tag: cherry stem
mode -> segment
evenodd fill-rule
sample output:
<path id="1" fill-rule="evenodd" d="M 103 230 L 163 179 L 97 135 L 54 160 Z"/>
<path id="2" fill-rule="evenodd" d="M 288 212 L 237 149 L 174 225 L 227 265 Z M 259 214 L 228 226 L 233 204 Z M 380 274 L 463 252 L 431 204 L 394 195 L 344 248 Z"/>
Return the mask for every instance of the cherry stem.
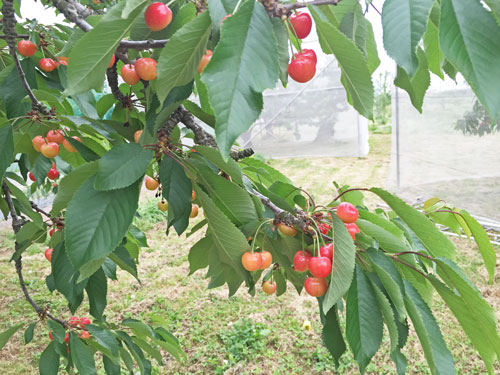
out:
<path id="1" fill-rule="evenodd" d="M 297 41 L 297 44 L 299 48 L 299 52 L 302 53 L 301 43 L 300 40 L 297 35 L 295 30 L 292 25 L 289 18 L 288 17 L 286 21 L 287 23 L 289 28 L 295 37 Z"/>
<path id="2" fill-rule="evenodd" d="M 258 227 L 252 240 L 251 253 L 254 253 L 255 246 L 255 242 L 259 232 L 261 228 L 264 224 L 269 222 L 273 220 L 271 219 L 267 219 L 263 221 Z"/>
<path id="3" fill-rule="evenodd" d="M 403 251 L 405 252 L 401 252 L 393 254 L 392 256 L 395 257 L 407 254 L 411 254 L 415 255 L 431 260 L 431 261 L 436 262 L 436 260 L 430 256 L 418 252 L 408 251 Z"/>
<path id="4" fill-rule="evenodd" d="M 235 14 L 239 7 L 242 1 L 243 0 L 238 0 L 238 2 L 235 7 L 232 13 L 233 14 Z"/>

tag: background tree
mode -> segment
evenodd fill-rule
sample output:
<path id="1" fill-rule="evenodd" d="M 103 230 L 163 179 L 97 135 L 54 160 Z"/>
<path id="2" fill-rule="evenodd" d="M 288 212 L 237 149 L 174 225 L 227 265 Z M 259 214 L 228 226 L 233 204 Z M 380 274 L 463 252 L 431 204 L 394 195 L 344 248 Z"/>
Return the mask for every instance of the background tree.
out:
<path id="1" fill-rule="evenodd" d="M 0 335 L 0 347 L 21 327 L 28 343 L 39 323 L 50 327 L 50 341 L 40 357 L 40 374 L 57 374 L 61 365 L 70 373 L 96 374 L 95 352 L 99 352 L 106 374 L 119 374 L 122 368 L 151 374 L 151 358 L 161 363 L 160 347 L 182 361 L 184 355 L 176 339 L 157 322 L 144 323 L 131 318 L 117 323 L 106 320 L 107 282 L 116 278 L 117 266 L 137 277 L 137 256 L 146 243 L 144 234 L 132 224 L 144 176 L 146 189 L 155 190 L 164 200 L 159 209 L 168 211 L 168 230 L 183 234 L 201 206 L 205 217 L 189 233 L 205 229 L 204 237 L 189 250 L 190 273 L 208 268 L 209 289 L 227 284 L 231 296 L 244 284 L 251 295 L 262 285 L 267 293 L 285 294 L 288 280 L 300 294 L 302 288 L 318 298 L 324 342 L 336 362 L 346 351 L 346 339 L 362 372 L 378 350 L 385 323 L 391 340 L 391 356 L 399 374 L 405 373 L 407 362 L 400 350 L 406 344 L 411 320 L 432 374 L 454 374 L 453 361 L 430 309 L 432 292 L 436 291 L 450 308 L 491 373 L 500 348 L 495 312 L 454 262 L 456 248 L 434 225 L 439 222 L 475 238 L 492 282 L 497 258 L 482 227 L 465 211 L 449 207 L 438 199 L 429 200 L 421 213 L 383 189 L 338 187 L 324 207 L 271 166 L 251 157 L 253 150 L 233 148 L 235 141 L 258 118 L 262 110 L 262 92 L 291 78 L 304 83 L 315 75 L 316 56 L 300 47 L 314 21 L 323 53 L 334 54 L 342 72 L 342 81 L 351 104 L 364 116 L 372 118 L 374 92 L 371 75 L 379 64 L 371 25 L 363 16 L 370 5 L 353 0 L 317 0 L 307 3 L 244 0 L 172 1 L 168 5 L 139 0 L 84 5 L 75 0 L 54 0 L 49 3 L 79 28 L 61 24 L 43 27 L 34 20 L 20 25 L 15 18 L 18 2 L 2 0 L 2 29 L 6 48 L 2 50 L 0 148 L 1 211 L 11 218 L 16 241 L 13 259 L 24 296 L 40 316 L 38 321 L 12 327 Z M 420 110 L 429 82 L 429 71 L 440 76 L 462 73 L 492 118 L 499 117 L 500 95 L 495 78 L 500 77 L 500 41 L 499 10 L 495 2 L 474 0 L 387 0 L 382 10 L 385 50 L 399 64 L 395 84 L 408 91 L 415 107 Z M 47 241 L 52 272 L 45 281 L 48 288 L 64 295 L 73 314 L 86 296 L 93 319 L 57 317 L 33 298 L 24 281 L 22 254 L 32 243 Z M 30 202 L 23 190 L 31 179 L 30 191 L 41 189 L 56 193 L 50 213 Z M 388 204 L 389 209 L 370 212 L 363 202 L 363 194 L 375 194 Z M 102 92 L 105 85 L 112 91 L 96 101 L 93 91 Z M 339 324 L 340 314 L 346 317 L 345 332 Z M 307 7 L 312 17 L 294 11 Z M 77 105 L 83 116 L 76 116 L 72 104 Z M 125 83 L 119 84 L 117 70 Z"/>

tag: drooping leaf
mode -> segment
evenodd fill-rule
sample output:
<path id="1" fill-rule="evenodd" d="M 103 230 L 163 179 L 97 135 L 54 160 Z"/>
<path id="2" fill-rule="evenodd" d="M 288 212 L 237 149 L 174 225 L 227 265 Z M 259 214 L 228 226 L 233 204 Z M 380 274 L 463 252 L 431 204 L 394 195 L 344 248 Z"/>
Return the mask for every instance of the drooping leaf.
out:
<path id="1" fill-rule="evenodd" d="M 93 351 L 78 337 L 76 333 L 70 332 L 69 335 L 69 351 L 73 362 L 81 375 L 97 375 L 94 358 Z"/>
<path id="2" fill-rule="evenodd" d="M 205 146 L 195 146 L 194 149 L 211 163 L 231 177 L 232 181 L 235 182 L 241 186 L 243 186 L 243 179 L 242 172 L 239 165 L 232 159 L 224 160 L 219 151 L 211 147 Z"/>
<path id="3" fill-rule="evenodd" d="M 322 339 L 323 343 L 330 353 L 334 359 L 337 367 L 338 366 L 339 360 L 342 355 L 346 350 L 346 346 L 339 323 L 337 308 L 331 308 L 325 316 L 325 321 L 323 325 L 322 334 Z"/>
<path id="4" fill-rule="evenodd" d="M 439 43 L 438 27 L 429 19 L 426 30 L 423 37 L 425 55 L 426 55 L 429 70 L 438 76 L 442 79 L 445 79 L 442 71 L 442 65 L 444 61 L 444 56 Z"/>
<path id="5" fill-rule="evenodd" d="M 407 72 L 410 77 L 414 76 L 419 66 L 419 62 L 416 54 L 416 50 L 425 31 L 429 14 L 435 0 L 388 0 L 384 2 L 382 10 L 382 19 L 384 46 L 387 52 L 396 62 L 400 66 Z"/>
<path id="6" fill-rule="evenodd" d="M 106 257 L 119 245 L 132 220 L 138 204 L 140 181 L 124 188 L 111 191 L 98 191 L 94 189 L 94 177 L 91 177 L 76 191 L 67 209 L 65 234 L 67 255 L 74 267 L 78 269 L 90 261 Z"/>
<path id="7" fill-rule="evenodd" d="M 0 334 L 0 350 L 5 346 L 7 342 L 13 334 L 14 335 L 24 324 L 22 323 L 17 325 L 16 325 L 9 328 Z"/>
<path id="8" fill-rule="evenodd" d="M 497 119 L 500 112 L 500 93 L 495 80 L 490 78 L 500 76 L 500 26 L 491 14 L 483 6 L 480 1 L 458 0 L 442 0 L 441 5 L 441 17 L 439 23 L 439 41 L 445 57 L 450 62 L 461 72 L 481 102 L 493 118 Z"/>
<path id="9" fill-rule="evenodd" d="M 36 326 L 37 322 L 33 322 L 35 323 L 31 323 L 27 328 L 24 333 L 25 345 L 29 344 L 32 340 L 34 335 L 34 330 Z"/>
<path id="10" fill-rule="evenodd" d="M 207 88 L 210 102 L 216 118 L 216 139 L 222 154 L 227 157 L 235 140 L 251 126 L 261 113 L 263 104 L 262 93 L 266 88 L 273 88 L 278 78 L 278 66 L 276 44 L 273 32 L 272 24 L 266 12 L 261 4 L 252 0 L 244 0 L 235 14 L 225 20 L 221 32 L 221 37 L 210 62 L 202 74 L 202 80 Z"/>
<path id="11" fill-rule="evenodd" d="M 149 164 L 153 158 L 153 152 L 143 148 L 139 143 L 126 143 L 114 147 L 99 159 L 97 173 L 95 178 L 94 187 L 97 190 L 104 191 L 124 188 L 131 185 L 144 175 Z"/>
<path id="12" fill-rule="evenodd" d="M 38 186 L 42 185 L 45 180 L 47 176 L 47 174 L 52 165 L 52 161 L 49 159 L 40 154 L 36 159 L 31 171 L 36 179 L 36 183 Z"/>
<path id="13" fill-rule="evenodd" d="M 60 357 L 57 353 L 55 349 L 56 342 L 51 342 L 45 349 L 42 353 L 40 357 L 39 363 L 39 367 L 40 375 L 57 375 L 59 372 L 59 367 Z"/>
<path id="14" fill-rule="evenodd" d="M 11 125 L 7 122 L 1 120 L 0 131 L 0 181 L 2 181 L 6 170 L 10 165 L 14 154 L 14 146 L 13 133 Z"/>
<path id="15" fill-rule="evenodd" d="M 102 315 L 107 304 L 107 279 L 102 269 L 100 269 L 89 278 L 86 286 L 86 290 L 88 297 L 90 307 L 90 311 L 91 315 L 100 320 L 102 319 Z"/>
<path id="16" fill-rule="evenodd" d="M 353 278 L 355 263 L 355 254 L 356 250 L 353 241 L 344 224 L 336 215 L 332 215 L 334 239 L 333 262 L 330 284 L 323 300 L 322 307 L 327 314 L 333 306 L 340 300 L 349 289 Z"/>
<path id="17" fill-rule="evenodd" d="M 289 62 L 288 41 L 288 32 L 286 27 L 284 23 L 281 19 L 275 18 L 271 18 L 272 26 L 276 41 L 276 45 L 278 56 L 279 78 L 285 88 L 288 81 L 288 66 Z"/>
<path id="18" fill-rule="evenodd" d="M 137 273 L 137 267 L 133 259 L 130 255 L 126 248 L 122 246 L 120 246 L 115 249 L 113 253 L 108 256 L 114 262 L 122 269 L 126 271 L 136 278 L 138 278 Z"/>
<path id="19" fill-rule="evenodd" d="M 20 80 L 17 69 L 14 68 L 13 64 L 1 71 L 3 73 L 0 77 L 0 100 L 5 107 L 6 113 L 6 117 L 10 119 L 21 116 L 25 116 L 27 112 L 31 110 L 31 103 L 27 100 L 23 100 L 27 95 L 26 91 Z M 28 58 L 30 59 L 24 59 L 20 62 L 27 81 L 31 88 L 32 89 L 37 89 L 38 85 L 37 85 L 35 65 L 34 59 Z"/>

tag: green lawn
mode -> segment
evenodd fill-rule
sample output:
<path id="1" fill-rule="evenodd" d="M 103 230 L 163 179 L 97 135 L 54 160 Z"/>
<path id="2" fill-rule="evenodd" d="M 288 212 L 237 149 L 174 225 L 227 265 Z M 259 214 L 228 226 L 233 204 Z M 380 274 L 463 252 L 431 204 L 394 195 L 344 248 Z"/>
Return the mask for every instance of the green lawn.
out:
<path id="1" fill-rule="evenodd" d="M 165 235 L 165 218 L 156 208 L 156 201 L 150 196 L 143 196 L 140 210 L 144 217 L 136 223 L 148 234 L 150 247 L 141 251 L 139 268 L 140 284 L 128 274 L 120 271 L 117 282 L 112 282 L 109 287 L 107 319 L 115 323 L 130 316 L 147 321 L 157 314 L 168 323 L 168 327 L 179 339 L 187 355 L 187 362 L 180 364 L 165 354 L 163 366 L 153 361 L 154 374 L 317 374 L 355 374 L 359 373 L 350 353 L 343 357 L 340 368 L 336 370 L 326 349 L 322 347 L 317 304 L 313 297 L 299 296 L 290 287 L 282 297 L 268 296 L 261 292 L 253 299 L 242 289 L 228 300 L 226 287 L 206 291 L 208 282 L 201 270 L 189 277 L 187 257 L 190 246 L 201 237 L 200 232 L 189 238 Z M 273 161 L 272 165 L 291 177 L 295 184 L 309 190 L 320 202 L 327 203 L 333 196 L 333 180 L 359 187 L 384 185 L 389 163 L 390 135 L 373 135 L 371 139 L 371 152 L 367 158 L 292 159 Z M 15 323 L 36 321 L 36 315 L 22 296 L 13 265 L 8 262 L 12 252 L 13 237 L 5 228 L 0 230 L 0 273 L 4 281 L 0 293 L 0 332 Z M 41 349 L 48 343 L 47 326 L 43 323 L 38 323 L 32 344 L 25 346 L 20 332 L 0 352 L 0 374 L 37 374 L 36 368 Z M 443 336 L 454 354 L 458 374 L 485 374 L 484 366 L 465 336 L 440 300 L 436 298 L 437 317 L 443 331 Z M 67 319 L 70 315 L 60 295 L 49 295 L 44 285 L 44 279 L 49 273 L 49 266 L 43 255 L 44 247 L 32 246 L 24 258 L 24 273 L 28 287 L 37 301 L 48 306 L 52 312 Z M 458 262 L 498 312 L 500 304 L 500 290 L 497 277 L 492 287 L 487 284 L 487 275 L 476 249 L 471 240 L 453 239 L 459 250 Z M 408 374 L 430 374 L 415 336 L 412 332 L 405 353 L 408 358 Z M 385 337 L 381 349 L 367 369 L 367 374 L 396 374 L 388 354 L 388 341 Z M 312 321 L 312 331 L 303 328 L 304 319 Z M 87 315 L 85 302 L 76 315 Z M 369 204 L 375 204 L 376 200 L 370 197 Z M 495 370 L 500 374 L 500 365 Z"/>

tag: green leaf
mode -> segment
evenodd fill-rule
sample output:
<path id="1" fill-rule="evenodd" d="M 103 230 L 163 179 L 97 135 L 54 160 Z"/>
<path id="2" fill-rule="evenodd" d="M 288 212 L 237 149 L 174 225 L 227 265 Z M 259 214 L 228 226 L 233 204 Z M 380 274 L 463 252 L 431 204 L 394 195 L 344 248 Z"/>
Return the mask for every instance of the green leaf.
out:
<path id="1" fill-rule="evenodd" d="M 373 114 L 373 109 L 374 91 L 369 68 L 365 57 L 356 44 L 345 35 L 337 28 L 330 23 L 326 22 L 325 16 L 321 14 L 319 8 L 310 5 L 308 8 L 310 10 L 315 22 L 319 39 L 323 52 L 334 55 L 337 60 L 342 73 L 342 82 L 348 94 L 352 100 L 354 108 L 362 115 L 368 118 L 372 118 Z"/>
<path id="2" fill-rule="evenodd" d="M 444 61 L 444 56 L 439 43 L 438 27 L 429 19 L 426 31 L 423 37 L 425 55 L 426 55 L 429 70 L 438 76 L 442 79 L 445 79 L 442 71 L 442 65 Z"/>
<path id="3" fill-rule="evenodd" d="M 378 55 L 377 45 L 372 25 L 369 21 L 365 19 L 367 33 L 366 38 L 367 39 L 366 43 L 366 47 L 367 63 L 371 74 L 373 74 L 380 65 L 380 59 Z"/>
<path id="4" fill-rule="evenodd" d="M 25 89 L 20 80 L 17 69 L 13 69 L 13 64 L 2 71 L 5 75 L 5 79 L 1 82 L 0 89 L 0 100 L 5 108 L 6 116 L 9 119 L 21 116 L 25 116 L 27 112 L 31 110 L 31 104 L 28 100 L 23 100 L 27 94 Z M 20 62 L 27 81 L 31 89 L 37 89 L 37 85 L 35 65 L 35 60 L 31 58 L 21 60 Z M 3 73 L 0 79 L 4 77 Z"/>
<path id="5" fill-rule="evenodd" d="M 435 375 L 450 375 L 455 374 L 452 356 L 445 344 L 441 332 L 431 311 L 413 286 L 405 279 L 404 284 L 406 294 L 405 297 L 405 303 L 408 314 L 412 322 L 421 344 L 432 374 Z"/>
<path id="6" fill-rule="evenodd" d="M 87 180 L 96 173 L 98 167 L 97 162 L 91 162 L 82 165 L 73 170 L 60 181 L 57 194 L 52 205 L 51 214 L 54 215 L 58 213 L 62 210 L 67 207 L 77 189 Z"/>
<path id="7" fill-rule="evenodd" d="M 0 350 L 5 346 L 7 342 L 10 338 L 13 335 L 25 324 L 23 323 L 16 325 L 9 328 L 5 331 L 1 333 L 0 334 Z"/>
<path id="8" fill-rule="evenodd" d="M 288 32 L 286 27 L 284 23 L 281 19 L 277 18 L 271 18 L 272 26 L 276 41 L 276 46 L 278 54 L 278 58 L 279 78 L 285 88 L 287 84 L 288 80 L 288 66 L 289 62 L 288 39 Z"/>
<path id="9" fill-rule="evenodd" d="M 322 334 L 322 339 L 323 343 L 328 350 L 332 356 L 337 367 L 339 363 L 339 360 L 344 352 L 346 351 L 346 346 L 343 338 L 341 329 L 339 323 L 337 308 L 331 308 L 327 313 L 325 317 L 325 321 L 323 325 Z"/>
<path id="10" fill-rule="evenodd" d="M 103 364 L 107 375 L 120 375 L 121 373 L 121 368 L 120 364 L 116 364 L 112 362 L 113 361 L 106 356 L 103 356 Z"/>
<path id="11" fill-rule="evenodd" d="M 411 249 L 409 247 L 406 241 L 400 237 L 395 235 L 384 228 L 372 222 L 362 219 L 358 219 L 356 223 L 362 232 L 367 235 L 373 237 L 384 250 L 395 253 Z"/>
<path id="12" fill-rule="evenodd" d="M 76 333 L 70 332 L 69 335 L 69 349 L 72 360 L 81 375 L 96 375 L 97 373 L 94 360 L 93 351 L 80 339 L 78 337 Z"/>
<path id="13" fill-rule="evenodd" d="M 261 113 L 263 105 L 262 93 L 265 89 L 274 87 L 278 77 L 278 66 L 276 44 L 273 32 L 272 24 L 266 12 L 261 4 L 252 0 L 244 0 L 236 13 L 225 20 L 221 33 L 221 38 L 213 54 L 211 61 L 205 69 L 202 75 L 202 80 L 207 87 L 210 102 L 216 118 L 216 138 L 222 154 L 227 157 L 235 140 L 251 126 Z"/>
<path id="14" fill-rule="evenodd" d="M 287 177 L 280 172 L 264 162 L 260 160 L 253 158 L 244 158 L 240 163 L 247 166 L 257 168 L 263 170 L 264 173 L 258 175 L 269 183 L 265 186 L 272 185 L 275 181 L 279 181 L 293 185 L 292 181 Z M 253 173 L 245 173 L 251 177 L 255 174 Z"/>
<path id="15" fill-rule="evenodd" d="M 206 159 L 213 164 L 218 168 L 231 177 L 232 181 L 243 187 L 243 177 L 242 172 L 238 163 L 231 158 L 226 161 L 222 158 L 222 156 L 218 150 L 214 148 L 206 146 L 197 146 L 193 148 Z"/>
<path id="16" fill-rule="evenodd" d="M 209 263 L 209 258 L 208 256 L 214 247 L 214 243 L 210 237 L 204 237 L 191 247 L 188 257 L 190 270 L 189 275 L 192 275 L 196 271 L 208 267 Z"/>
<path id="17" fill-rule="evenodd" d="M 104 349 L 103 353 L 107 356 L 114 362 L 119 362 L 118 342 L 112 332 L 108 330 L 95 325 L 86 325 L 86 328 L 92 336 L 92 337 L 96 339 L 101 348 L 100 349 Z"/>
<path id="18" fill-rule="evenodd" d="M 145 341 L 137 337 L 133 337 L 132 339 L 134 343 L 138 346 L 157 361 L 160 364 L 162 364 L 162 356 L 160 352 Z"/>
<path id="19" fill-rule="evenodd" d="M 35 323 L 31 323 L 27 328 L 24 333 L 25 345 L 29 344 L 32 340 L 34 335 L 34 330 L 37 323 L 38 322 L 33 322 Z"/>
<path id="20" fill-rule="evenodd" d="M 36 183 L 38 186 L 42 185 L 45 180 L 47 176 L 47 174 L 52 165 L 52 161 L 49 159 L 40 154 L 36 159 L 31 171 L 36 179 Z"/>
<path id="21" fill-rule="evenodd" d="M 372 357 L 377 351 L 381 342 L 383 331 L 383 325 L 382 316 L 370 282 L 359 266 L 356 266 L 355 275 L 347 297 L 346 312 L 346 334 L 347 340 L 352 350 L 361 372 L 363 374 Z"/>
<path id="22" fill-rule="evenodd" d="M 4 123 L 0 128 L 0 181 L 2 181 L 6 170 L 10 165 L 14 154 L 14 144 L 12 126 L 8 123 Z M 0 120 L 2 122 L 5 120 Z"/>
<path id="23" fill-rule="evenodd" d="M 103 258 L 109 254 L 118 246 L 125 235 L 132 221 L 137 208 L 141 180 L 125 188 L 104 192 L 95 190 L 93 186 L 95 178 L 91 177 L 76 191 L 67 209 L 65 235 L 67 251 L 68 256 L 74 267 L 78 269 L 93 260 Z"/>
<path id="24" fill-rule="evenodd" d="M 178 235 L 182 234 L 189 224 L 189 216 L 191 212 L 191 208 L 192 184 L 191 180 L 187 177 L 183 167 L 174 159 L 176 156 L 164 157 L 159 164 L 159 175 L 162 186 L 162 194 L 169 203 L 168 211 L 173 213 L 173 220 L 169 220 L 168 226 L 174 225 Z"/>
<path id="25" fill-rule="evenodd" d="M 52 320 L 48 320 L 47 323 L 52 333 L 52 335 L 56 342 L 63 343 L 65 338 L 66 332 L 65 328 L 58 322 Z"/>
<path id="26" fill-rule="evenodd" d="M 199 105 L 195 103 L 190 100 L 185 100 L 183 104 L 186 109 L 190 112 L 196 117 L 208 125 L 213 128 L 215 127 L 215 117 L 212 115 L 204 111 Z"/>
<path id="27" fill-rule="evenodd" d="M 124 188 L 131 185 L 145 174 L 147 168 L 153 157 L 153 152 L 143 148 L 139 143 L 126 143 L 114 147 L 104 155 L 98 162 L 98 168 L 95 180 L 94 187 L 97 190 L 104 191 Z"/>
<path id="28" fill-rule="evenodd" d="M 123 325 L 132 328 L 133 333 L 139 337 L 144 338 L 150 337 L 150 338 L 155 336 L 152 327 L 138 320 L 134 319 L 124 319 L 122 322 Z"/>
<path id="29" fill-rule="evenodd" d="M 344 224 L 336 215 L 332 215 L 334 239 L 334 253 L 333 264 L 330 283 L 327 291 L 323 299 L 322 307 L 324 311 L 328 313 L 333 306 L 340 300 L 349 289 L 352 282 L 355 264 L 355 254 L 356 250 L 353 241 Z"/>
<path id="30" fill-rule="evenodd" d="M 126 271 L 132 275 L 137 279 L 138 278 L 136 265 L 133 259 L 130 255 L 126 248 L 122 246 L 118 246 L 112 254 L 109 255 L 109 258 L 114 262 L 122 269 Z"/>
<path id="31" fill-rule="evenodd" d="M 483 227 L 465 210 L 461 210 L 460 213 L 461 218 L 464 219 L 471 232 L 478 247 L 480 251 L 487 270 L 489 275 L 489 283 L 492 284 L 495 272 L 496 264 L 496 254 L 493 248 L 487 233 Z"/>
<path id="32" fill-rule="evenodd" d="M 159 101 L 163 103 L 169 92 L 176 86 L 183 86 L 192 81 L 197 71 L 198 66 L 205 51 L 207 42 L 210 35 L 211 27 L 210 18 L 207 11 L 193 19 L 176 32 L 163 49 L 160 55 L 157 67 L 158 76 L 152 86 L 156 88 Z"/>
<path id="33" fill-rule="evenodd" d="M 412 79 L 405 70 L 398 66 L 397 69 L 397 75 L 394 81 L 394 84 L 407 92 L 414 107 L 421 113 L 425 94 L 430 85 L 430 74 L 429 74 L 427 62 L 425 54 L 421 48 L 418 48 L 417 54 L 419 65 L 414 77 Z"/>
<path id="34" fill-rule="evenodd" d="M 112 7 L 102 18 L 98 24 L 90 31 L 84 34 L 75 44 L 70 53 L 69 58 L 72 63 L 68 65 L 67 76 L 67 87 L 63 94 L 67 96 L 85 92 L 94 88 L 98 89 L 102 84 L 104 75 L 112 56 L 121 40 L 125 38 L 129 32 L 136 18 L 141 15 L 142 10 L 148 2 L 143 0 L 135 6 L 133 11 L 131 11 L 127 18 L 122 18 L 121 16 L 127 2 L 121 2 Z"/>
<path id="35" fill-rule="evenodd" d="M 101 267 L 98 271 L 89 278 L 86 286 L 86 290 L 88 297 L 90 308 L 90 314 L 100 321 L 102 319 L 102 315 L 107 304 L 107 279 Z"/>
<path id="36" fill-rule="evenodd" d="M 443 256 L 454 260 L 456 251 L 452 242 L 423 214 L 407 204 L 399 198 L 382 189 L 376 188 L 369 189 L 376 194 L 386 202 L 391 208 L 406 224 L 411 229 L 433 257 Z"/>
<path id="37" fill-rule="evenodd" d="M 178 341 L 172 334 L 162 327 L 159 327 L 154 330 L 160 338 L 157 340 L 153 340 L 154 343 L 160 345 L 165 350 L 171 354 L 179 361 L 186 358 L 186 354 L 182 350 L 180 346 Z"/>
<path id="38" fill-rule="evenodd" d="M 416 55 L 416 49 L 420 42 L 426 28 L 427 22 L 434 0 L 388 0 L 383 3 L 382 17 L 384 46 L 389 56 L 393 58 L 399 66 L 400 66 L 407 72 L 410 77 L 414 76 L 419 66 L 419 62 Z"/>
<path id="39" fill-rule="evenodd" d="M 39 363 L 39 367 L 40 375 L 57 375 L 59 372 L 59 367 L 60 357 L 55 350 L 56 342 L 51 342 L 45 349 L 42 353 L 40 357 Z"/>
<path id="40" fill-rule="evenodd" d="M 480 1 L 460 0 L 442 0 L 441 7 L 441 16 L 439 26 L 439 41 L 445 57 L 450 62 L 461 72 L 481 102 L 493 118 L 498 118 L 500 111 L 500 94 L 497 83 L 492 77 L 500 77 L 500 27 L 490 12 L 485 9 Z"/>

